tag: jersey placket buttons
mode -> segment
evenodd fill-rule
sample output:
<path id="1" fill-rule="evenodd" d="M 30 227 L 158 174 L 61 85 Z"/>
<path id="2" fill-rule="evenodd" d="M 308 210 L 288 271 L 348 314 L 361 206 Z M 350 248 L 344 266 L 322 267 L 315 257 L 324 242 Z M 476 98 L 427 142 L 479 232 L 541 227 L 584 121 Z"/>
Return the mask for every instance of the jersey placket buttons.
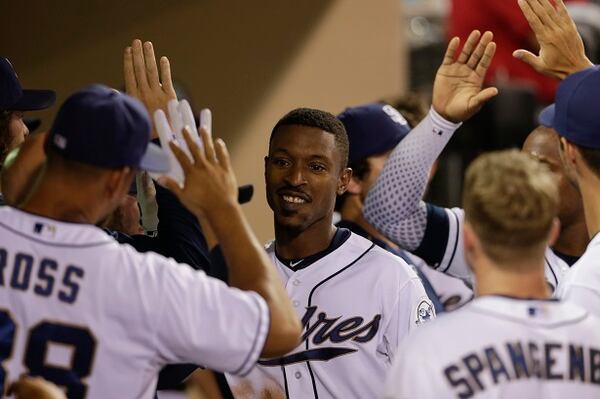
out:
<path id="1" fill-rule="evenodd" d="M 297 371 L 296 373 L 295 371 L 295 378 L 297 379 L 301 379 L 302 375 L 301 372 Z"/>

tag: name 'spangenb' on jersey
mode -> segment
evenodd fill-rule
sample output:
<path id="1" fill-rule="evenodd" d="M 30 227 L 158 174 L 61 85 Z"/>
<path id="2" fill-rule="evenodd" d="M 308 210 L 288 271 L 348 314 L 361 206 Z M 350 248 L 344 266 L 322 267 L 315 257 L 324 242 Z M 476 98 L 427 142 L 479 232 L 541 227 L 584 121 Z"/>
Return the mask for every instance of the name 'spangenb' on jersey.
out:
<path id="1" fill-rule="evenodd" d="M 269 324 L 269 311 L 264 301 L 259 295 L 230 288 L 220 281 L 209 278 L 203 273 L 153 253 L 141 254 L 129 246 L 119 244 L 101 229 L 88 225 L 60 222 L 33 215 L 8 207 L 0 207 L 0 393 L 9 382 L 24 373 L 41 376 L 64 388 L 69 398 L 153 398 L 158 370 L 168 363 L 193 363 L 237 374 L 245 374 L 252 368 L 264 346 Z"/>
<path id="2" fill-rule="evenodd" d="M 400 349 L 386 386 L 385 398 L 550 398 L 600 398 L 600 342 L 597 335 L 600 330 L 600 320 L 576 305 L 554 301 L 522 300 L 498 296 L 485 296 L 474 300 L 455 312 L 441 316 L 434 322 L 419 329 L 419 334 L 411 335 Z"/>

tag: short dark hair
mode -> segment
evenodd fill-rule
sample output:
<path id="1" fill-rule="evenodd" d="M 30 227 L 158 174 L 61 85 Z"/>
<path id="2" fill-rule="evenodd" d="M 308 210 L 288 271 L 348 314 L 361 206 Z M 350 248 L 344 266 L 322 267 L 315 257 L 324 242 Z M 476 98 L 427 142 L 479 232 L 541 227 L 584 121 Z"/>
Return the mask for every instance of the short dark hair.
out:
<path id="1" fill-rule="evenodd" d="M 342 167 L 346 167 L 348 162 L 349 146 L 348 137 L 344 126 L 340 120 L 335 116 L 328 112 L 316 109 L 306 108 L 298 108 L 289 112 L 278 121 L 272 130 L 269 141 L 270 146 L 275 133 L 280 127 L 294 125 L 317 128 L 334 135 L 336 145 L 342 156 Z"/>
<path id="2" fill-rule="evenodd" d="M 12 138 L 9 129 L 9 125 L 12 113 L 12 111 L 0 110 L 0 167 L 3 165 L 6 157 L 10 151 L 10 146 L 12 142 Z"/>

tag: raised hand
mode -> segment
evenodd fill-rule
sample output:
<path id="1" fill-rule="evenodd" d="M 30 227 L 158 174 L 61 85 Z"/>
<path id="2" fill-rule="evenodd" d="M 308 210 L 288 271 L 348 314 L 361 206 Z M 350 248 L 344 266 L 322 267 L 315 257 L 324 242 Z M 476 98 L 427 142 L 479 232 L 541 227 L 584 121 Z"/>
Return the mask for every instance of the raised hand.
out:
<path id="1" fill-rule="evenodd" d="M 521 49 L 514 51 L 513 56 L 528 64 L 540 73 L 562 79 L 573 73 L 594 66 L 586 56 L 583 42 L 572 19 L 569 15 L 562 0 L 555 0 L 556 8 L 547 0 L 519 0 L 518 3 L 522 11 L 534 33 L 540 47 L 539 53 L 537 56 L 527 50 Z"/>
<path id="2" fill-rule="evenodd" d="M 156 110 L 162 110 L 166 112 L 169 101 L 176 99 L 176 94 L 173 86 L 169 60 L 164 56 L 160 58 L 160 74 L 158 68 L 152 43 L 148 41 L 143 43 L 139 39 L 135 39 L 131 46 L 125 48 L 124 57 L 124 76 L 126 93 L 140 100 L 146 107 L 150 115 L 153 115 Z M 152 130 L 152 139 L 157 138 L 157 133 L 154 128 Z"/>
<path id="3" fill-rule="evenodd" d="M 470 34 L 457 59 L 456 54 L 460 44 L 460 39 L 456 36 L 449 42 L 442 65 L 438 69 L 434 83 L 432 103 L 434 110 L 447 120 L 454 122 L 460 122 L 465 121 L 481 109 L 482 105 L 496 95 L 498 91 L 495 87 L 483 88 L 484 78 L 494 55 L 496 46 L 492 40 L 494 35 L 490 32 L 485 32 L 482 36 L 479 31 L 474 31 Z"/>
<path id="4" fill-rule="evenodd" d="M 183 170 L 170 148 L 169 144 L 173 141 L 183 150 L 190 159 L 192 159 L 190 151 L 184 139 L 182 131 L 186 126 L 194 141 L 202 148 L 202 143 L 197 130 L 191 107 L 187 101 L 183 100 L 179 102 L 176 100 L 170 100 L 168 104 L 168 118 L 163 110 L 157 110 L 153 115 L 155 127 L 162 146 L 167 152 L 169 156 L 171 164 L 170 170 L 166 175 L 178 182 L 180 186 L 183 186 L 184 178 Z M 204 123 L 210 125 L 210 120 Z M 210 117 L 210 110 L 207 115 Z M 205 113 L 204 119 L 207 118 Z"/>
<path id="5" fill-rule="evenodd" d="M 175 179 L 168 177 L 160 178 L 161 183 L 167 186 L 192 213 L 199 217 L 207 217 L 211 223 L 215 221 L 210 219 L 227 216 L 217 211 L 222 210 L 228 211 L 233 206 L 237 206 L 238 187 L 235 175 L 231 166 L 229 154 L 224 142 L 220 138 L 214 141 L 206 129 L 201 128 L 200 133 L 203 145 L 199 146 L 187 129 L 183 129 L 183 136 L 190 153 L 191 159 L 186 153 L 176 142 L 172 141 L 169 146 L 181 167 L 185 176 L 183 187 Z"/>

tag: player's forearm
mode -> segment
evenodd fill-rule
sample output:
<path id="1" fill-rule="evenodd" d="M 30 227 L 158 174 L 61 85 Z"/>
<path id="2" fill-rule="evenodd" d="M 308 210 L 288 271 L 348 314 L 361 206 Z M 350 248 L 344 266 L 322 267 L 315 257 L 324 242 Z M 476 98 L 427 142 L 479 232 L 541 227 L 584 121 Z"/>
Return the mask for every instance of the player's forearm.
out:
<path id="1" fill-rule="evenodd" d="M 409 232 L 414 235 L 416 225 L 422 226 L 420 237 L 423 237 L 425 225 L 424 220 L 412 220 L 416 218 L 421 219 L 426 215 L 424 205 L 420 202 L 427 186 L 429 171 L 433 163 L 438 157 L 460 124 L 455 124 L 445 120 L 432 109 L 424 120 L 411 131 L 398 145 L 393 151 L 382 172 L 369 192 L 365 202 L 364 212 L 367 220 L 388 237 L 402 245 L 405 240 L 404 233 Z"/>
<path id="2" fill-rule="evenodd" d="M 283 355 L 296 347 L 300 339 L 301 327 L 298 317 L 294 308 L 275 269 L 262 246 L 255 237 L 239 205 L 233 204 L 225 206 L 221 211 L 207 216 L 227 261 L 229 269 L 229 284 L 237 288 L 256 292 L 264 298 L 270 310 L 271 322 L 266 345 L 262 355 L 266 357 Z"/>

